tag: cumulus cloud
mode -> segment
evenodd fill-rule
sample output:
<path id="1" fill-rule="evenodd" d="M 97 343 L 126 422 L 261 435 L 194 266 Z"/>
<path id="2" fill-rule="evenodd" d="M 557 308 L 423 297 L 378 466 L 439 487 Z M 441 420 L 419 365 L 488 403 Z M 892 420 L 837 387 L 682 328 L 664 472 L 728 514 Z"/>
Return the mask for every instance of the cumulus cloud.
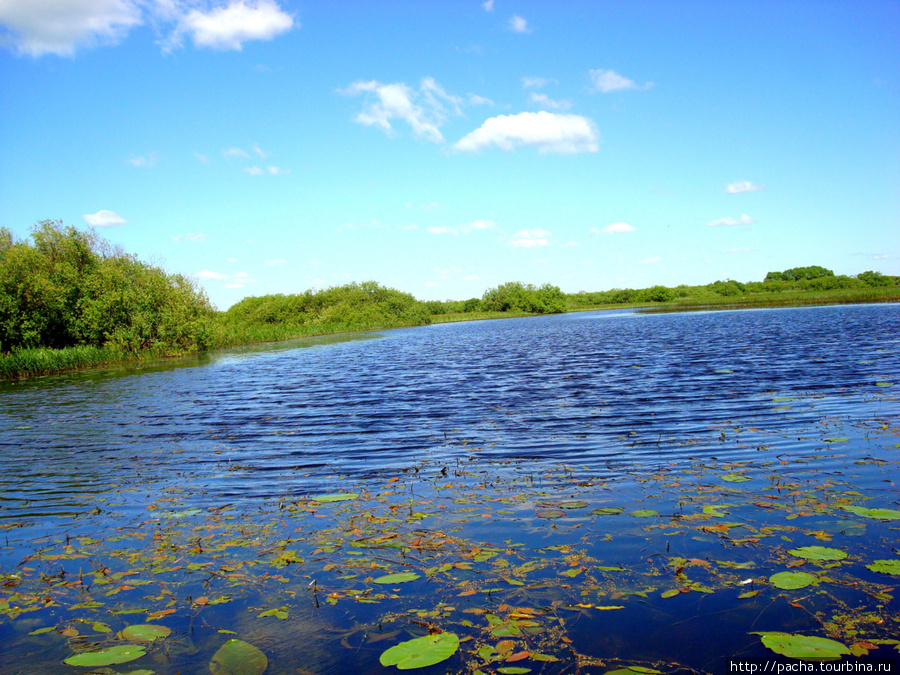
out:
<path id="1" fill-rule="evenodd" d="M 178 28 L 169 42 L 170 46 L 180 45 L 180 35 L 184 33 L 189 34 L 195 46 L 223 50 L 241 50 L 244 43 L 253 40 L 271 40 L 294 27 L 294 18 L 284 11 L 272 0 L 260 0 L 248 2 L 236 0 L 223 7 L 216 7 L 208 11 L 192 9 L 181 18 Z"/>
<path id="2" fill-rule="evenodd" d="M 508 29 L 514 32 L 521 33 L 526 33 L 531 31 L 527 24 L 527 20 L 517 15 L 513 15 L 508 21 L 507 26 Z"/>
<path id="3" fill-rule="evenodd" d="M 658 256 L 653 256 L 647 258 L 642 261 L 643 264 L 655 264 L 660 262 L 661 258 Z"/>
<path id="4" fill-rule="evenodd" d="M 366 126 L 374 126 L 389 134 L 393 133 L 392 120 L 399 120 L 408 123 L 416 137 L 438 143 L 443 142 L 444 138 L 439 129 L 450 115 L 461 115 L 461 98 L 447 93 L 433 78 L 425 77 L 417 90 L 403 83 L 384 84 L 377 81 L 356 81 L 340 93 L 353 96 L 361 94 L 366 95 L 363 111 L 356 116 L 355 121 Z"/>
<path id="5" fill-rule="evenodd" d="M 559 110 L 569 110 L 572 106 L 572 102 L 565 100 L 555 100 L 542 93 L 532 92 L 529 98 L 530 101 L 544 108 Z"/>
<path id="6" fill-rule="evenodd" d="M 83 218 L 89 226 L 102 228 L 109 227 L 113 227 L 122 225 L 128 222 L 124 217 L 110 210 L 101 210 L 93 214 L 84 214 Z"/>
<path id="7" fill-rule="evenodd" d="M 649 82 L 643 85 L 638 85 L 634 81 L 619 74 L 612 70 L 596 69 L 589 70 L 594 90 L 603 93 L 610 93 L 615 91 L 647 89 L 653 86 L 653 82 Z"/>
<path id="8" fill-rule="evenodd" d="M 762 186 L 755 184 L 750 181 L 743 180 L 731 183 L 726 186 L 726 193 L 731 194 L 736 194 L 744 192 L 760 191 L 760 190 L 764 189 Z"/>
<path id="9" fill-rule="evenodd" d="M 482 230 L 493 229 L 496 227 L 496 223 L 492 220 L 476 220 L 462 226 L 464 230 Z"/>
<path id="10" fill-rule="evenodd" d="M 173 241 L 178 242 L 188 241 L 195 242 L 202 242 L 207 240 L 206 234 L 198 233 L 189 233 L 184 235 L 179 235 L 172 238 Z"/>
<path id="11" fill-rule="evenodd" d="M 79 47 L 119 44 L 133 27 L 150 23 L 168 34 L 160 42 L 165 52 L 180 46 L 184 35 L 189 35 L 195 46 L 219 49 L 240 49 L 248 40 L 269 40 L 297 25 L 292 17 L 281 9 L 274 0 L 218 0 L 48 0 L 0 0 L 0 43 L 19 53 L 36 57 L 48 54 L 72 56 Z"/>
<path id="12" fill-rule="evenodd" d="M 201 271 L 196 274 L 197 277 L 201 279 L 214 280 L 224 280 L 230 278 L 227 274 L 218 273 L 207 269 Z"/>
<path id="13" fill-rule="evenodd" d="M 510 245 L 519 248 L 529 248 L 550 246 L 550 232 L 539 228 L 534 229 L 518 230 L 510 241 Z"/>
<path id="14" fill-rule="evenodd" d="M 548 79 L 540 77 L 521 77 L 523 88 L 541 88 L 547 85 L 549 81 Z"/>
<path id="15" fill-rule="evenodd" d="M 749 225 L 754 223 L 754 219 L 745 214 L 736 219 L 729 217 L 721 218 L 707 223 L 708 228 L 709 227 L 729 226 L 728 227 L 734 226 Z"/>
<path id="16" fill-rule="evenodd" d="M 485 121 L 481 127 L 469 133 L 454 145 L 455 150 L 465 152 L 476 152 L 488 147 L 495 146 L 506 151 L 511 151 L 520 146 L 536 147 L 540 153 L 571 154 L 585 152 L 596 152 L 598 148 L 598 134 L 592 121 L 581 116 L 540 111 L 493 117 Z"/>
<path id="17" fill-rule="evenodd" d="M 0 23 L 7 29 L 0 32 L 0 43 L 10 46 L 20 54 L 25 54 L 35 57 L 47 54 L 71 56 L 79 46 L 93 46 L 99 44 L 116 44 L 122 40 L 131 28 L 143 22 L 138 4 L 132 0 L 4 0 L 0 4 Z"/>
<path id="18" fill-rule="evenodd" d="M 234 147 L 230 147 L 222 152 L 225 158 L 239 157 L 244 158 L 248 158 L 249 154 L 244 150 L 240 148 Z"/>
<path id="19" fill-rule="evenodd" d="M 261 168 L 257 166 L 245 168 L 242 170 L 251 175 L 261 175 L 265 172 Z"/>
<path id="20" fill-rule="evenodd" d="M 619 234 L 623 232 L 634 232 L 634 226 L 624 222 L 620 222 L 618 223 L 614 223 L 603 228 L 603 231 L 609 234 Z"/>

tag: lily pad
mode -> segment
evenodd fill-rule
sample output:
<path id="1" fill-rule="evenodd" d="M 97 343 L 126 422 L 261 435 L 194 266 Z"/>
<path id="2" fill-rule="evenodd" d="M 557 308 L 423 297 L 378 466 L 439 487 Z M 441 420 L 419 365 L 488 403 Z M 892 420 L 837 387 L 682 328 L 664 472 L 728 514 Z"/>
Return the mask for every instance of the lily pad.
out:
<path id="1" fill-rule="evenodd" d="M 815 575 L 805 572 L 791 572 L 787 571 L 774 574 L 769 577 L 769 582 L 779 589 L 788 590 L 793 590 L 807 587 L 818 583 L 818 579 Z"/>
<path id="2" fill-rule="evenodd" d="M 140 642 L 152 642 L 158 639 L 164 638 L 171 634 L 171 629 L 165 626 L 150 624 L 140 624 L 128 626 L 122 630 L 122 637 L 128 640 Z"/>
<path id="3" fill-rule="evenodd" d="M 657 675 L 661 674 L 661 671 L 649 668 L 637 666 L 630 666 L 622 668 L 618 668 L 614 670 L 605 672 L 604 675 L 634 675 L 638 674 Z"/>
<path id="4" fill-rule="evenodd" d="M 139 645 L 118 645 L 109 648 L 91 652 L 83 652 L 72 656 L 64 660 L 67 665 L 93 667 L 107 666 L 130 662 L 142 657 L 146 654 L 144 647 Z"/>
<path id="5" fill-rule="evenodd" d="M 875 382 L 876 386 L 883 387 L 888 387 L 893 386 L 893 383 L 889 382 L 884 381 L 880 382 Z"/>
<path id="6" fill-rule="evenodd" d="M 576 500 L 563 500 L 558 503 L 558 507 L 562 509 L 578 509 L 586 507 L 589 505 L 587 502 Z"/>
<path id="7" fill-rule="evenodd" d="M 209 668 L 212 675 L 260 675 L 267 669 L 268 661 L 264 653 L 253 645 L 238 639 L 230 639 L 215 652 L 209 664 Z"/>
<path id="8" fill-rule="evenodd" d="M 761 637 L 763 644 L 772 651 L 790 658 L 820 660 L 837 660 L 843 655 L 849 655 L 850 651 L 845 645 L 839 642 L 825 638 L 797 635 L 778 632 L 757 632 Z"/>
<path id="9" fill-rule="evenodd" d="M 400 670 L 410 670 L 430 666 L 441 662 L 451 657 L 459 649 L 459 637 L 453 633 L 446 632 L 413 639 L 393 646 L 381 654 L 379 661 L 384 666 L 394 665 Z"/>
<path id="10" fill-rule="evenodd" d="M 819 546 L 807 546 L 789 550 L 788 553 L 793 556 L 815 561 L 822 560 L 842 560 L 847 558 L 847 553 L 838 549 Z"/>
<path id="11" fill-rule="evenodd" d="M 887 574 L 900 575 L 900 559 L 888 559 L 886 560 L 875 560 L 872 564 L 866 565 L 867 568 L 873 571 Z"/>
<path id="12" fill-rule="evenodd" d="M 862 517 L 885 520 L 896 520 L 900 519 L 900 510 L 882 508 L 876 509 L 850 505 L 852 506 L 842 506 L 843 509 L 851 512 Z"/>
<path id="13" fill-rule="evenodd" d="M 591 515 L 618 515 L 624 512 L 624 509 L 620 507 L 601 507 L 595 509 L 591 511 Z"/>
<path id="14" fill-rule="evenodd" d="M 321 503 L 329 503 L 354 500 L 360 496 L 356 493 L 338 493 L 334 494 L 319 495 L 312 497 L 313 501 Z"/>
<path id="15" fill-rule="evenodd" d="M 659 511 L 652 509 L 639 509 L 630 512 L 630 515 L 634 517 L 650 517 L 659 516 Z"/>
<path id="16" fill-rule="evenodd" d="M 735 473 L 729 473 L 731 474 L 722 475 L 721 477 L 724 481 L 733 483 L 749 481 L 752 479 L 744 475 Z"/>
<path id="17" fill-rule="evenodd" d="M 382 576 L 372 580 L 373 583 L 390 585 L 391 584 L 395 584 L 408 582 L 416 580 L 420 578 L 419 574 L 412 572 L 401 572 Z"/>
<path id="18" fill-rule="evenodd" d="M 565 511 L 558 509 L 541 509 L 534 514 L 539 518 L 552 519 L 559 518 L 565 516 Z"/>

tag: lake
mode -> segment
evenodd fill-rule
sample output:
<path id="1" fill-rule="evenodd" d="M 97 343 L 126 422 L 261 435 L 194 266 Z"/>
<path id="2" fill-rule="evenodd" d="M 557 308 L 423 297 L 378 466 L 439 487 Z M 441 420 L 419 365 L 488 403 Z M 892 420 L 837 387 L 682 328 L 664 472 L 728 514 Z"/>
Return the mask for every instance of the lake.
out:
<path id="1" fill-rule="evenodd" d="M 805 649 L 849 664 L 866 658 L 897 659 L 900 617 L 894 588 L 900 580 L 900 305 L 851 306 L 656 314 L 601 312 L 439 325 L 243 348 L 149 366 L 44 377 L 0 385 L 0 664 L 3 673 L 260 673 L 292 673 L 389 673 L 381 653 L 412 639 L 454 634 L 461 641 L 446 659 L 417 673 L 727 673 L 731 659 L 773 659 Z"/>

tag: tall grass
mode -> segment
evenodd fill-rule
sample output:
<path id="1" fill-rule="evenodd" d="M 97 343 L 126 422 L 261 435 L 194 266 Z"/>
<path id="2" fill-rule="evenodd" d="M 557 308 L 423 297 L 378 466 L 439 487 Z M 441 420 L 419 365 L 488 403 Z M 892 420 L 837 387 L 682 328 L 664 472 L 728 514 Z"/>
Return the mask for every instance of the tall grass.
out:
<path id="1" fill-rule="evenodd" d="M 170 350 L 148 349 L 133 352 L 114 347 L 75 346 L 61 349 L 37 348 L 19 349 L 6 354 L 0 354 L 0 378 L 27 377 L 113 364 L 162 358 L 173 355 Z"/>

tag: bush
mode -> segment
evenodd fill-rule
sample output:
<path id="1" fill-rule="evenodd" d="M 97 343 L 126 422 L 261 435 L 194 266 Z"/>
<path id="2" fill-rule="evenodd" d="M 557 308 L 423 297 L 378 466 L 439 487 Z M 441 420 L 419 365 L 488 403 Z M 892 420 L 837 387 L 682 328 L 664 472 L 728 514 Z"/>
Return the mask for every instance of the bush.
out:
<path id="1" fill-rule="evenodd" d="M 537 287 L 530 284 L 524 285 L 519 282 L 508 282 L 495 288 L 488 289 L 484 294 L 480 305 L 484 311 L 496 311 L 501 312 L 514 311 L 539 314 L 554 313 L 561 313 L 566 311 L 566 302 L 564 294 L 558 287 L 547 284 Z"/>

